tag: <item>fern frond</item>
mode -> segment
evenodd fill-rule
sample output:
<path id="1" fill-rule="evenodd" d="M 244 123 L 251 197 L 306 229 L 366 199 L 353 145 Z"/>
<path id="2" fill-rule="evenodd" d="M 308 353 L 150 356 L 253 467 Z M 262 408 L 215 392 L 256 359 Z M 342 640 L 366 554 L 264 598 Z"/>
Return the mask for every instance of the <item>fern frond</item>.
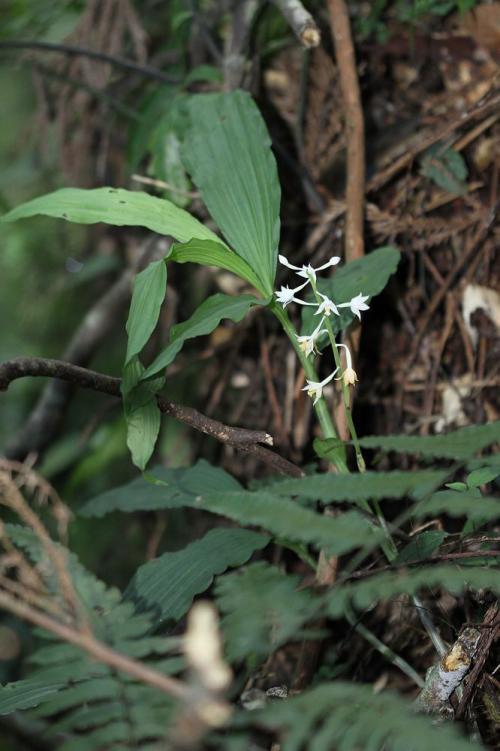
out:
<path id="1" fill-rule="evenodd" d="M 400 435 L 386 436 L 371 436 L 362 438 L 358 441 L 363 448 L 376 448 L 386 451 L 395 451 L 399 453 L 414 453 L 422 457 L 430 458 L 469 459 L 492 444 L 500 441 L 500 420 L 482 425 L 468 426 L 446 434 L 425 436 L 404 436 Z"/>
<path id="2" fill-rule="evenodd" d="M 449 725 L 436 726 L 425 716 L 417 715 L 412 705 L 390 691 L 377 694 L 368 686 L 339 681 L 318 686 L 300 696 L 284 701 L 276 702 L 264 710 L 253 713 L 252 720 L 260 726 L 279 731 L 282 751 L 330 751 L 334 748 L 340 751 L 381 751 L 428 751 L 433 748 L 442 751 L 478 751 L 480 747 L 462 737 L 454 727 Z M 245 718 L 241 718 L 241 723 L 245 724 Z"/>
<path id="3" fill-rule="evenodd" d="M 218 578 L 215 591 L 217 604 L 224 616 L 222 622 L 228 660 L 242 660 L 252 654 L 266 655 L 288 641 L 304 637 L 299 630 L 305 622 L 313 619 L 319 608 L 319 600 L 315 598 L 311 590 L 299 590 L 299 577 L 286 574 L 273 566 L 260 562 L 247 566 L 241 570 Z"/>
<path id="4" fill-rule="evenodd" d="M 344 585 L 334 588 L 328 596 L 328 612 L 333 618 L 341 617 L 351 604 L 360 609 L 366 608 L 375 602 L 403 594 L 413 595 L 419 590 L 425 587 L 440 587 L 454 594 L 459 594 L 467 588 L 479 590 L 484 588 L 500 594 L 500 577 L 497 568 L 479 568 L 467 566 L 458 567 L 450 565 L 440 565 L 432 566 L 426 565 L 417 569 L 388 572 L 373 576 L 359 582 Z"/>

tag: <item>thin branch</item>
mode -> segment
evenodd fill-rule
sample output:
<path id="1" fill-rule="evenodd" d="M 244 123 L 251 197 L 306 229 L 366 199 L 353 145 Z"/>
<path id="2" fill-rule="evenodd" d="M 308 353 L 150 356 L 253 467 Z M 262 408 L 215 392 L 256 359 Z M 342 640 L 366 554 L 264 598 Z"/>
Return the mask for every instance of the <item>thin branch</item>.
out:
<path id="1" fill-rule="evenodd" d="M 252 453 L 278 471 L 293 476 L 303 476 L 300 468 L 290 462 L 257 444 L 273 445 L 273 438 L 266 432 L 228 426 L 203 414 L 192 408 L 158 397 L 158 406 L 162 412 L 223 443 L 231 445 L 240 450 Z M 46 377 L 57 378 L 91 390 L 121 398 L 121 379 L 107 375 L 62 361 L 42 358 L 17 358 L 0 364 L 0 391 L 6 391 L 12 381 L 24 377 Z"/>
<path id="2" fill-rule="evenodd" d="M 179 83 L 179 79 L 175 77 L 163 73 L 153 66 L 137 63 L 128 59 L 116 56 L 103 52 L 73 45 L 45 42 L 33 40 L 22 40 L 18 41 L 4 41 L 0 42 L 0 50 L 15 49 L 34 49 L 46 52 L 58 53 L 73 56 L 82 56 L 99 61 L 104 62 L 161 82 L 171 84 Z"/>
<path id="3" fill-rule="evenodd" d="M 310 13 L 304 7 L 300 0 L 272 0 L 287 21 L 297 37 L 304 47 L 309 48 L 319 46 L 321 39 L 320 30 Z"/>

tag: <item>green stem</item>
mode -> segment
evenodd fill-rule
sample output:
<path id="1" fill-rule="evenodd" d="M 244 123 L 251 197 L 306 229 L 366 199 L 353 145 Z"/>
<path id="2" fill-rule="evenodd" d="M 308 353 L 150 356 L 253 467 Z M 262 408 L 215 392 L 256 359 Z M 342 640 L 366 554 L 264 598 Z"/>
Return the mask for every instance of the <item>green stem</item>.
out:
<path id="1" fill-rule="evenodd" d="M 355 451 L 358 469 L 361 473 L 366 471 L 366 465 L 362 453 L 352 416 L 352 411 L 350 405 L 350 398 L 349 387 L 341 376 L 342 395 L 347 422 Z M 324 322 L 326 326 L 332 349 L 336 366 L 341 371 L 342 369 L 341 358 L 330 321 L 326 316 Z"/>
<path id="2" fill-rule="evenodd" d="M 298 344 L 296 330 L 289 318 L 287 312 L 278 304 L 273 300 L 269 306 L 272 313 L 278 318 L 294 349 L 305 372 L 307 379 L 313 381 L 318 381 L 318 376 L 313 364 L 308 359 Z M 336 438 L 337 436 L 327 405 L 323 397 L 321 397 L 314 406 L 324 438 Z M 346 463 L 345 454 L 345 449 L 342 447 L 332 455 L 332 461 L 340 473 L 348 473 L 349 471 Z"/>

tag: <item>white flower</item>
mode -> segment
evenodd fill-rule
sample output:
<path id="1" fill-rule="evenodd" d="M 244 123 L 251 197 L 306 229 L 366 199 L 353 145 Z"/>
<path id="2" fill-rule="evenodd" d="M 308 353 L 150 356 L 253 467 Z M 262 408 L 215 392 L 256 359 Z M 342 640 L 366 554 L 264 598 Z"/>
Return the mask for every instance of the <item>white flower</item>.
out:
<path id="1" fill-rule="evenodd" d="M 282 304 L 284 308 L 292 302 L 297 302 L 303 304 L 309 304 L 296 298 L 295 294 L 304 288 L 308 284 L 308 280 L 298 287 L 293 289 L 287 286 L 282 286 L 279 292 L 275 292 L 277 301 Z"/>
<path id="2" fill-rule="evenodd" d="M 352 298 L 348 303 L 343 303 L 338 305 L 339 308 L 344 307 L 349 307 L 354 315 L 361 319 L 360 311 L 365 311 L 369 309 L 369 305 L 366 305 L 366 300 L 368 300 L 369 296 L 364 296 L 360 292 L 356 297 Z"/>
<path id="3" fill-rule="evenodd" d="M 305 353 L 306 357 L 312 353 L 316 351 L 316 341 L 323 333 L 327 333 L 327 330 L 321 328 L 324 318 L 322 318 L 319 324 L 316 328 L 310 335 L 306 336 L 297 336 L 297 341 L 298 339 L 300 349 Z"/>
<path id="4" fill-rule="evenodd" d="M 310 397 L 314 399 L 313 404 L 315 405 L 320 398 L 322 397 L 323 389 L 334 377 L 338 371 L 338 368 L 335 370 L 321 382 L 316 382 L 307 380 L 307 384 L 302 390 L 307 392 Z"/>
<path id="5" fill-rule="evenodd" d="M 358 378 L 356 373 L 352 366 L 352 359 L 350 351 L 346 345 L 339 343 L 337 347 L 345 349 L 346 353 L 346 367 L 342 374 L 341 378 L 345 385 L 354 385 Z"/>
<path id="6" fill-rule="evenodd" d="M 319 306 L 315 314 L 316 315 L 330 316 L 333 311 L 336 315 L 340 315 L 337 306 L 333 302 L 333 301 L 323 294 L 318 291 L 317 293 L 323 300 Z"/>
<path id="7" fill-rule="evenodd" d="M 314 268 L 309 264 L 298 267 L 290 263 L 285 256 L 279 254 L 279 260 L 281 264 L 294 271 L 300 276 L 305 278 L 309 281 L 312 280 L 316 283 L 316 273 L 339 263 L 341 259 L 336 256 L 331 257 L 328 262 L 319 267 Z"/>

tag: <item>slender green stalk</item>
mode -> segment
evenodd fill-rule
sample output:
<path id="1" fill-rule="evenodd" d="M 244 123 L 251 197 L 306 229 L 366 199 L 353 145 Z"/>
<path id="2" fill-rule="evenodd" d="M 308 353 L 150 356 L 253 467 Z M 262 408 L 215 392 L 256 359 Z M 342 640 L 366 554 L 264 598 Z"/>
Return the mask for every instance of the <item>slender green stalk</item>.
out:
<path id="1" fill-rule="evenodd" d="M 318 376 L 313 365 L 308 359 L 298 344 L 296 330 L 289 318 L 286 311 L 273 301 L 269 305 L 271 310 L 281 323 L 285 332 L 290 340 L 305 372 L 308 379 L 312 381 L 318 381 Z M 337 436 L 327 405 L 323 397 L 321 397 L 314 406 L 324 438 L 336 438 Z M 340 473 L 345 473 L 349 472 L 346 462 L 345 455 L 345 448 L 339 448 L 331 458 Z"/>

